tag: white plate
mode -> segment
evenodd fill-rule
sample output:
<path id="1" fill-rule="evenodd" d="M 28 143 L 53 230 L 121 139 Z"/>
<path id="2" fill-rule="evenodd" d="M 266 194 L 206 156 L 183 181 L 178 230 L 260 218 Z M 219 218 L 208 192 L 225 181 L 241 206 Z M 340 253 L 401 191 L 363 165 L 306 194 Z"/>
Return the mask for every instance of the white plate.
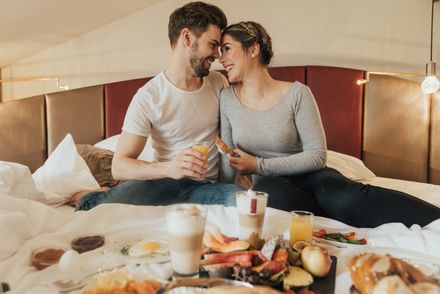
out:
<path id="1" fill-rule="evenodd" d="M 328 240 L 323 238 L 313 237 L 314 241 L 319 244 L 323 244 L 340 248 L 355 248 L 364 247 L 368 246 L 368 242 L 367 244 L 357 244 L 345 243 L 336 241 Z M 358 239 L 363 239 L 361 238 L 360 238 Z"/>
<path id="2" fill-rule="evenodd" d="M 367 244 L 357 244 L 345 243 L 336 241 L 328 240 L 323 238 L 313 237 L 313 238 L 315 242 L 331 246 L 333 246 L 341 248 L 359 248 L 369 246 L 368 241 L 368 239 L 366 238 L 361 234 L 355 231 L 355 235 L 356 239 L 363 239 L 363 238 L 367 239 Z M 335 231 L 330 229 L 322 228 L 325 229 L 327 233 L 338 233 L 345 234 L 343 233 L 353 232 L 353 230 L 343 231 L 345 230 L 341 230 Z M 314 227 L 314 231 L 319 231 L 319 229 L 315 228 Z"/>
<path id="3" fill-rule="evenodd" d="M 132 233 L 121 234 L 110 240 L 107 244 L 104 249 L 104 253 L 109 257 L 121 262 L 128 263 L 144 264 L 147 263 L 159 263 L 168 262 L 170 259 L 169 248 L 169 244 L 167 235 L 162 232 L 151 233 Z M 128 251 L 133 245 L 142 240 L 156 241 L 160 243 L 163 248 L 167 251 L 164 253 L 147 256 L 137 257 L 131 256 L 124 252 Z"/>
<path id="4" fill-rule="evenodd" d="M 413 251 L 398 248 L 378 247 L 365 247 L 363 248 L 347 249 L 341 252 L 343 253 L 338 258 L 338 264 L 336 276 L 335 293 L 348 294 L 350 293 L 350 289 L 352 282 L 348 268 L 349 261 L 356 255 L 362 253 L 374 253 L 382 255 L 389 254 L 397 258 L 401 258 L 422 270 L 428 276 L 440 276 L 440 259 L 429 255 Z"/>
<path id="5" fill-rule="evenodd" d="M 157 279 L 147 275 L 135 277 L 131 274 L 129 269 L 125 266 L 112 269 L 104 270 L 89 277 L 85 282 L 84 288 L 71 294 L 78 294 L 82 293 L 86 291 L 92 291 L 97 288 L 98 284 L 98 275 L 103 274 L 110 275 L 106 278 L 103 278 L 109 283 L 115 283 L 115 281 L 119 280 L 123 281 L 128 279 L 136 281 L 146 280 L 144 279 L 154 280 L 158 282 L 162 285 L 168 282 Z"/>

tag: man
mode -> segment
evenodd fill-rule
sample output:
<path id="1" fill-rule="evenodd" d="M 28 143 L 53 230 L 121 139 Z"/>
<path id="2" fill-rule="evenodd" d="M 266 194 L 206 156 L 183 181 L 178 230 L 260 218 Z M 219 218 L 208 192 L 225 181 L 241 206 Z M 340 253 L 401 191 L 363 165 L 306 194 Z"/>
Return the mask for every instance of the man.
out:
<path id="1" fill-rule="evenodd" d="M 227 25 L 226 17 L 218 7 L 201 2 L 191 2 L 177 9 L 170 16 L 168 30 L 172 51 L 171 61 L 167 69 L 159 74 L 138 90 L 128 109 L 117 148 L 113 157 L 112 171 L 114 178 L 128 181 L 107 191 L 101 192 L 91 192 L 78 199 L 77 210 L 88 210 L 101 203 L 124 203 L 144 205 L 166 205 L 178 202 L 235 205 L 235 192 L 242 189 L 237 185 L 216 183 L 218 152 L 214 142 L 219 126 L 219 94 L 225 83 L 224 77 L 218 73 L 209 71 L 212 62 L 219 57 L 219 49 L 221 38 L 221 32 Z M 150 135 L 157 162 L 147 162 L 136 159 L 144 147 Z M 208 161 L 204 160 L 201 153 L 191 148 L 193 141 L 210 141 Z"/>

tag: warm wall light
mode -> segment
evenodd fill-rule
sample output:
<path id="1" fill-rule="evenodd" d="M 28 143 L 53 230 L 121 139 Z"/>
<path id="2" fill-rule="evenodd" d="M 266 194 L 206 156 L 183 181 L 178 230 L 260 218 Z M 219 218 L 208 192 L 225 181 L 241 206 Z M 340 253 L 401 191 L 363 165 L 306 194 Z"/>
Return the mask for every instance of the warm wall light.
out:
<path id="1" fill-rule="evenodd" d="M 376 72 L 370 71 L 372 72 L 366 72 L 366 78 L 364 79 L 360 79 L 355 82 L 359 85 L 365 84 L 365 83 L 369 82 L 369 78 L 370 74 L 381 75 L 394 76 L 413 77 L 422 77 L 422 75 L 411 74 L 405 73 L 384 72 Z"/>
<path id="2" fill-rule="evenodd" d="M 24 78 L 6 79 L 0 79 L 0 83 L 8 83 L 21 82 L 40 81 L 49 81 L 51 80 L 56 81 L 56 87 L 60 89 L 67 90 L 69 89 L 69 86 L 65 84 L 60 84 L 59 79 L 56 77 L 45 77 L 41 78 Z"/>
<path id="3" fill-rule="evenodd" d="M 431 13 L 431 25 L 430 30 L 431 28 L 430 43 L 430 60 L 426 65 L 426 76 L 424 80 L 421 85 L 422 89 L 424 93 L 430 94 L 434 93 L 438 91 L 440 87 L 440 82 L 436 76 L 436 63 L 432 61 L 433 43 L 433 28 L 434 6 L 434 2 L 436 2 L 439 0 L 432 0 Z"/>

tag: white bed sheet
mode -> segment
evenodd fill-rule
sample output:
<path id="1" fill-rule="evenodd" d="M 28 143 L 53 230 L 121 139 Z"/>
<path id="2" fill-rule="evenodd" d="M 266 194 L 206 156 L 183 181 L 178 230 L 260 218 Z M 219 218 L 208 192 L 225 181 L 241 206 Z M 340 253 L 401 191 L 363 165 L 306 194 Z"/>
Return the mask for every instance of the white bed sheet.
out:
<path id="1" fill-rule="evenodd" d="M 0 280 L 8 282 L 14 290 L 10 293 L 25 293 L 45 281 L 54 280 L 64 276 L 58 270 L 56 266 L 50 267 L 42 271 L 36 271 L 30 264 L 30 253 L 35 248 L 43 246 L 60 246 L 68 248 L 71 240 L 80 235 L 91 233 L 99 233 L 109 237 L 128 231 L 143 231 L 148 230 L 165 231 L 164 214 L 164 207 L 153 207 L 112 204 L 101 205 L 88 212 L 75 212 L 72 207 L 65 205 L 58 207 L 49 206 L 33 200 L 14 197 L 0 193 L 0 234 L 2 242 L 0 242 Z M 416 225 L 409 229 L 401 224 L 386 224 L 374 229 L 359 229 L 358 231 L 367 236 L 371 245 L 377 247 L 388 247 L 406 249 L 429 254 L 440 258 L 440 220 L 438 220 L 423 228 Z M 403 191 L 440 207 L 440 186 L 436 185 L 378 177 L 372 176 L 362 182 L 364 183 Z M 226 208 L 219 206 L 211 206 L 208 220 L 208 224 L 217 224 L 226 234 L 237 235 L 237 222 L 235 208 Z M 268 209 L 264 232 L 283 233 L 287 236 L 289 213 L 272 209 Z M 109 266 L 108 261 L 101 248 L 81 255 L 83 263 L 83 274 L 94 272 L 104 266 Z M 344 224 L 327 218 L 317 218 L 317 226 L 346 230 L 352 228 Z M 358 175 L 357 166 L 353 171 Z M 339 254 L 338 250 L 334 250 L 334 254 Z"/>
<path id="2" fill-rule="evenodd" d="M 0 209 L 0 232 L 4 241 L 0 243 L 0 251 L 2 255 L 0 263 L 0 276 L 2 280 L 10 283 L 14 293 L 25 293 L 37 286 L 61 278 L 65 278 L 65 274 L 60 273 L 56 265 L 38 272 L 30 264 L 30 254 L 33 249 L 42 246 L 61 246 L 69 249 L 71 240 L 80 235 L 92 233 L 104 234 L 108 238 L 113 238 L 119 234 L 129 232 L 140 232 L 152 231 L 165 233 L 165 207 L 135 206 L 119 204 L 104 204 L 86 212 L 66 213 L 31 200 L 21 199 L 0 195 L 0 201 L 2 205 Z M 390 247 L 411 250 L 432 255 L 440 258 L 440 219 L 422 228 L 414 224 L 410 229 L 399 223 L 386 224 L 374 229 L 356 229 L 359 233 L 368 238 L 370 245 L 376 247 Z M 208 216 L 208 229 L 213 223 L 228 235 L 238 235 L 236 207 L 210 206 Z M 290 213 L 268 208 L 263 231 L 264 235 L 283 233 L 287 239 Z M 82 269 L 80 275 L 94 272 L 103 267 L 112 265 L 101 248 L 81 255 Z M 316 217 L 316 227 L 343 230 L 355 229 L 337 221 L 320 217 Z M 332 254 L 339 255 L 341 249 L 334 248 Z"/>

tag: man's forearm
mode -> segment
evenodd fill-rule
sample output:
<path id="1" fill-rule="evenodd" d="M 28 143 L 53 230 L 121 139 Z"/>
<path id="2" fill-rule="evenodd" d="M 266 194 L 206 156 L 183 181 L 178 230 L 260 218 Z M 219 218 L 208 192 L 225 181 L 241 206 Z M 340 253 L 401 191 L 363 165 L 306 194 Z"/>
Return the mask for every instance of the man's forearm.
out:
<path id="1" fill-rule="evenodd" d="M 112 173 L 113 177 L 117 180 L 149 180 L 165 178 L 169 176 L 167 172 L 168 168 L 168 162 L 148 162 L 136 159 L 129 158 L 123 157 L 114 157 L 112 164 Z"/>

